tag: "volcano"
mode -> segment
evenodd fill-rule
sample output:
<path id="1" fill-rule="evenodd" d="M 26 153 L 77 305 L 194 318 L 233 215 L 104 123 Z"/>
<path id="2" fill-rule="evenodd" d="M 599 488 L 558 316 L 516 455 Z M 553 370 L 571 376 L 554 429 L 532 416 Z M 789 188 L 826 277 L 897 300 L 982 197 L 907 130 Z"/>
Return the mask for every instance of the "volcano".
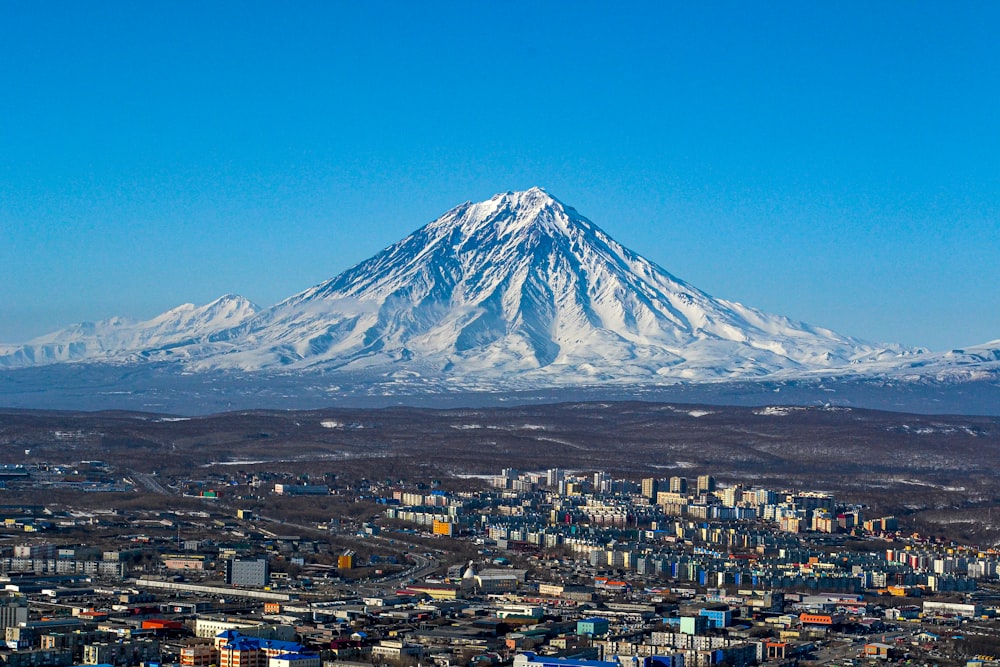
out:
<path id="1" fill-rule="evenodd" d="M 395 373 L 444 378 L 461 384 L 520 381 L 547 384 L 672 380 L 699 381 L 765 377 L 779 372 L 827 369 L 896 358 L 907 351 L 897 346 L 876 345 L 708 295 L 617 242 L 596 225 L 540 188 L 499 194 L 484 202 L 462 204 L 342 274 L 262 310 L 239 297 L 224 297 L 226 317 L 187 318 L 164 315 L 145 323 L 116 322 L 74 327 L 21 346 L 0 351 L 0 363 L 10 366 L 75 360 L 126 363 L 175 360 L 189 370 L 308 370 Z M 100 334 L 113 331 L 115 340 L 105 343 Z"/>

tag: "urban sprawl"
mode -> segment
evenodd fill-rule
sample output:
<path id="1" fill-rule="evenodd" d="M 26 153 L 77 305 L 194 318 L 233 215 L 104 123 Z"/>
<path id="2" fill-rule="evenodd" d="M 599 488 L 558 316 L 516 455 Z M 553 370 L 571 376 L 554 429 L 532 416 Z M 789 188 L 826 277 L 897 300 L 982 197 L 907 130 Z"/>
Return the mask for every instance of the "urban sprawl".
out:
<path id="1" fill-rule="evenodd" d="M 818 664 L 853 665 L 874 661 L 932 665 L 985 665 L 1000 654 L 995 612 L 1000 604 L 1000 554 L 905 532 L 893 516 L 869 516 L 866 507 L 817 491 L 762 489 L 747 483 L 718 484 L 711 475 L 623 480 L 599 471 L 502 471 L 493 478 L 467 478 L 453 488 L 439 480 L 337 483 L 335 478 L 231 472 L 216 477 L 217 489 L 194 483 L 169 485 L 152 475 L 116 478 L 106 462 L 80 462 L 70 472 L 46 465 L 5 466 L 1 476 L 8 491 L 33 484 L 93 493 L 128 494 L 137 486 L 196 499 L 197 509 L 86 509 L 41 505 L 2 505 L 5 533 L 0 567 L 6 593 L 0 605 L 4 642 L 0 662 L 10 667 L 172 665 L 188 667 L 321 667 L 335 665 L 512 665 L 516 667 L 679 667 Z M 269 516 L 264 508 L 288 500 L 332 497 L 371 508 L 366 512 L 307 522 Z"/>

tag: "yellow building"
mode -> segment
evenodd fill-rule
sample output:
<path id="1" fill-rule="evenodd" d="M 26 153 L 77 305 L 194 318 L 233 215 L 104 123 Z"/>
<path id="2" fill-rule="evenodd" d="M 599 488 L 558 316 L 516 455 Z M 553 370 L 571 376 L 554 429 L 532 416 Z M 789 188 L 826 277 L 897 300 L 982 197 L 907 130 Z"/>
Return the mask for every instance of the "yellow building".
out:
<path id="1" fill-rule="evenodd" d="M 440 600 L 457 599 L 458 595 L 458 587 L 441 584 L 434 584 L 424 583 L 422 584 L 414 584 L 407 586 L 407 589 L 413 591 L 425 594 L 436 600 Z"/>
<path id="2" fill-rule="evenodd" d="M 432 531 L 434 535 L 454 536 L 454 524 L 444 521 L 434 520 L 433 522 Z"/>

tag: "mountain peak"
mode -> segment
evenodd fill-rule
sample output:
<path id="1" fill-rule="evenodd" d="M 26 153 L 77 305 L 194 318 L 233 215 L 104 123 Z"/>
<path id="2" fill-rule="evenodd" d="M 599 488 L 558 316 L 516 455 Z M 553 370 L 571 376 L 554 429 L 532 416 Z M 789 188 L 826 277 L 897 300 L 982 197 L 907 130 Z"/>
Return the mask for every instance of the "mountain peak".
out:
<path id="1" fill-rule="evenodd" d="M 457 229 L 461 235 L 467 238 L 481 237 L 484 233 L 501 239 L 526 233 L 539 232 L 548 235 L 565 235 L 576 221 L 582 220 L 575 212 L 540 187 L 533 187 L 527 190 L 499 193 L 487 200 L 476 203 L 468 202 L 447 213 L 428 227 L 442 229 Z"/>
<path id="2" fill-rule="evenodd" d="M 236 294 L 228 293 L 221 296 L 202 307 L 207 310 L 217 308 L 228 308 L 232 310 L 244 309 L 250 311 L 260 310 L 259 306 L 247 298 Z"/>
<path id="3" fill-rule="evenodd" d="M 541 187 L 536 186 L 526 190 L 520 191 L 509 191 L 505 193 L 500 193 L 491 198 L 491 201 L 497 199 L 510 202 L 514 208 L 523 209 L 563 208 L 563 204 Z"/>
<path id="4" fill-rule="evenodd" d="M 500 209 L 507 209 L 528 215 L 539 213 L 546 210 L 557 211 L 565 211 L 566 207 L 557 199 L 541 188 L 536 186 L 524 191 L 511 191 L 496 194 L 490 199 L 475 206 L 494 206 Z"/>

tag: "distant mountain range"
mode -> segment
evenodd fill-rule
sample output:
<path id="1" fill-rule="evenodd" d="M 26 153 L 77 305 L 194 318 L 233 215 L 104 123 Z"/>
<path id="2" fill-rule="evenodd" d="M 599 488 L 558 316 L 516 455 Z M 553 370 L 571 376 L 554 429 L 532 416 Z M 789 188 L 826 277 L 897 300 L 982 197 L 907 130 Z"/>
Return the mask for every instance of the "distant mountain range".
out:
<path id="1" fill-rule="evenodd" d="M 324 373 L 363 383 L 370 377 L 385 385 L 422 383 L 439 389 L 492 390 L 582 386 L 850 376 L 956 381 L 998 377 L 1000 342 L 938 354 L 896 345 L 870 343 L 708 295 L 615 241 L 593 223 L 539 188 L 499 194 L 484 202 L 462 204 L 395 244 L 336 277 L 265 309 L 230 294 L 204 306 L 183 305 L 148 321 L 137 322 L 120 318 L 76 325 L 19 345 L 0 345 L 0 369 L 14 369 L 55 364 L 176 365 L 186 373 L 217 372 Z"/>

